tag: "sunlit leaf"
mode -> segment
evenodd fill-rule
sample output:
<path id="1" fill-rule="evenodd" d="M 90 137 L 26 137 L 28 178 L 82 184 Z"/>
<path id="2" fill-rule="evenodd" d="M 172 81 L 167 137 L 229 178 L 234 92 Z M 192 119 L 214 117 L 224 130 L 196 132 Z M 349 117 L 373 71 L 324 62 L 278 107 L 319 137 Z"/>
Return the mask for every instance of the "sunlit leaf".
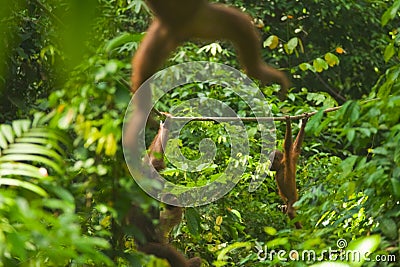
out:
<path id="1" fill-rule="evenodd" d="M 46 156 L 49 158 L 59 162 L 59 163 L 63 162 L 63 158 L 57 153 L 55 151 L 39 145 L 34 144 L 22 143 L 17 143 L 19 144 L 14 144 L 10 145 L 8 149 L 4 150 L 3 151 L 4 155 L 13 154 L 20 154 L 41 155 Z"/>
<path id="2" fill-rule="evenodd" d="M 105 145 L 105 153 L 107 156 L 111 156 L 115 155 L 117 149 L 117 145 L 114 136 L 114 134 L 110 133 L 112 134 L 108 134 L 107 137 Z"/>
<path id="3" fill-rule="evenodd" d="M 40 179 L 47 177 L 41 173 L 40 168 L 24 163 L 14 162 L 8 162 L 10 163 L 4 162 L 6 163 L 0 163 L 0 177 L 25 176 Z"/>
<path id="4" fill-rule="evenodd" d="M 326 53 L 324 57 L 329 66 L 332 67 L 339 64 L 339 58 L 335 55 L 331 53 Z"/>
<path id="5" fill-rule="evenodd" d="M 0 132 L 0 147 L 4 149 L 8 147 L 8 143 L 4 135 Z"/>
<path id="6" fill-rule="evenodd" d="M 23 161 L 38 162 L 49 166 L 54 169 L 57 173 L 62 174 L 64 171 L 62 167 L 53 161 L 45 157 L 32 155 L 26 154 L 8 154 L 10 155 L 5 155 L 1 157 L 0 158 L 0 162 L 19 161 Z"/>
<path id="7" fill-rule="evenodd" d="M 13 143 L 14 141 L 14 136 L 13 131 L 11 126 L 6 124 L 2 124 L 1 126 L 0 124 L 0 131 L 4 136 L 9 143 Z"/>
<path id="8" fill-rule="evenodd" d="M 288 46 L 289 51 L 292 51 L 297 47 L 298 43 L 298 39 L 299 38 L 295 37 L 293 38 L 292 38 L 289 40 L 287 44 Z"/>
<path id="9" fill-rule="evenodd" d="M 263 46 L 265 47 L 269 47 L 271 50 L 276 48 L 278 46 L 279 42 L 279 38 L 275 35 L 272 35 L 270 36 L 264 41 Z"/>
<path id="10" fill-rule="evenodd" d="M 361 238 L 360 238 L 356 240 L 352 241 L 346 249 L 346 251 L 355 251 L 359 252 L 357 254 L 353 253 L 347 253 L 350 257 L 349 262 L 350 266 L 354 267 L 358 267 L 362 266 L 365 261 L 365 257 L 363 256 L 367 256 L 369 255 L 377 249 L 381 241 L 381 237 L 378 235 L 373 235 Z M 358 255 L 362 255 L 359 258 Z M 350 258 L 353 257 L 355 258 Z"/>
<path id="11" fill-rule="evenodd" d="M 32 123 L 28 120 L 15 120 L 17 121 L 13 121 L 12 124 L 13 129 L 16 136 L 19 137 L 21 136 L 23 132 L 26 132 L 29 128 L 31 124 Z"/>
<path id="12" fill-rule="evenodd" d="M 216 219 L 216 220 L 215 224 L 219 226 L 221 225 L 223 220 L 222 216 L 218 216 Z"/>
<path id="13" fill-rule="evenodd" d="M 327 70 L 329 67 L 327 63 L 324 59 L 320 58 L 318 58 L 313 61 L 313 66 L 317 72 L 322 72 L 323 70 Z"/>
<path id="14" fill-rule="evenodd" d="M 251 248 L 251 243 L 249 242 L 237 242 L 235 243 L 230 245 L 223 249 L 218 253 L 217 260 L 219 261 L 223 261 L 228 259 L 227 254 L 236 249 L 243 248 L 246 250 L 250 250 Z"/>
<path id="15" fill-rule="evenodd" d="M 284 237 L 280 237 L 282 238 L 277 238 L 269 241 L 267 242 L 267 246 L 273 248 L 278 246 L 282 246 L 287 244 L 289 242 L 288 238 Z"/>
<path id="16" fill-rule="evenodd" d="M 230 209 L 230 212 L 234 214 L 241 222 L 242 218 L 242 217 L 239 211 L 235 209 Z"/>
<path id="17" fill-rule="evenodd" d="M 127 43 L 132 42 L 140 42 L 143 37 L 143 34 L 142 34 L 122 33 L 122 34 L 107 42 L 104 49 L 107 53 Z"/>
<path id="18" fill-rule="evenodd" d="M 45 190 L 38 186 L 28 182 L 20 180 L 7 178 L 0 178 L 0 187 L 3 185 L 14 186 L 23 188 L 31 191 L 43 197 L 47 197 L 48 196 Z"/>
<path id="19" fill-rule="evenodd" d="M 271 227 L 264 227 L 264 232 L 271 236 L 275 236 L 277 234 L 277 230 L 275 228 Z"/>
<path id="20" fill-rule="evenodd" d="M 383 27 L 384 26 L 391 20 L 396 17 L 397 12 L 400 8 L 400 1 L 398 0 L 396 1 L 395 1 L 393 5 L 388 9 L 386 11 L 383 15 L 381 19 L 381 23 Z"/>
<path id="21" fill-rule="evenodd" d="M 303 71 L 309 70 L 313 70 L 314 69 L 312 65 L 308 63 L 303 63 L 299 65 L 299 68 Z"/>

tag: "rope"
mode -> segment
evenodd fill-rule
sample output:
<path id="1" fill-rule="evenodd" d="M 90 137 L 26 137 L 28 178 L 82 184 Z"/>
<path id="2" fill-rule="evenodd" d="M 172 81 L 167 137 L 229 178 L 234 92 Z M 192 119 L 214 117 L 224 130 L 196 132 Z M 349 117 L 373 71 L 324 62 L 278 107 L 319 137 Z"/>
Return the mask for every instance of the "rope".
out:
<path id="1" fill-rule="evenodd" d="M 172 116 L 168 117 L 172 120 L 183 121 L 221 121 L 219 122 L 236 121 L 250 122 L 257 121 L 285 121 L 288 116 L 291 120 L 297 120 L 302 119 L 306 117 L 310 117 L 316 114 L 321 111 L 315 111 L 313 112 L 306 112 L 299 115 L 287 116 L 273 117 L 190 117 Z M 324 114 L 335 111 L 341 109 L 344 105 L 336 107 L 328 108 L 323 111 Z M 163 112 L 158 111 L 155 109 L 153 109 L 154 112 L 164 120 L 165 120 L 166 116 Z M 363 101 L 359 104 L 366 104 L 374 101 L 381 100 L 378 98 L 374 98 L 376 99 L 371 99 Z"/>

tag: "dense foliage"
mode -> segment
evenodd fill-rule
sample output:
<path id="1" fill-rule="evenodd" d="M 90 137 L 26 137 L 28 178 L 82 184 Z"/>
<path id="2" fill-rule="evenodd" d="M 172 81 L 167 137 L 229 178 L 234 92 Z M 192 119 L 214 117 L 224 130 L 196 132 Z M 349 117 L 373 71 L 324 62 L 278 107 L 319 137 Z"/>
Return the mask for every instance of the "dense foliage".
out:
<path id="1" fill-rule="evenodd" d="M 292 223 L 280 210 L 281 203 L 272 173 L 256 192 L 249 193 L 248 185 L 258 165 L 260 141 L 256 123 L 246 123 L 251 149 L 245 174 L 235 188 L 223 198 L 207 206 L 187 209 L 183 222 L 171 234 L 172 244 L 189 256 L 200 256 L 205 266 L 336 266 L 326 253 L 327 249 L 371 252 L 370 258 L 381 262 L 350 259 L 336 261 L 337 266 L 397 266 L 400 261 L 399 231 L 400 227 L 400 52 L 399 15 L 400 1 L 356 1 L 336 0 L 276 1 L 228 0 L 223 2 L 241 8 L 252 16 L 261 33 L 265 61 L 288 72 L 294 83 L 286 101 L 280 101 L 275 97 L 276 85 L 261 87 L 275 116 L 296 115 L 306 112 L 318 111 L 309 121 L 297 173 L 299 192 L 298 217 L 305 229 L 295 230 Z M 121 223 L 131 204 L 151 205 L 155 202 L 143 193 L 134 182 L 125 164 L 121 145 L 123 116 L 130 100 L 129 83 L 131 70 L 130 61 L 152 16 L 142 0 L 81 1 L 22 0 L 3 3 L 0 12 L 0 32 L 5 33 L 0 43 L 0 244 L 0 266 L 167 266 L 167 262 L 136 252 L 133 240 L 138 233 Z M 187 125 L 175 141 L 179 143 L 185 156 L 195 158 L 199 156 L 199 143 L 205 138 L 213 139 L 218 149 L 213 166 L 196 174 L 186 173 L 169 164 L 163 176 L 183 184 L 205 183 L 222 172 L 230 157 L 229 136 L 223 128 L 211 122 L 194 122 Z M 200 60 L 217 62 L 240 68 L 231 44 L 223 41 L 213 42 L 186 42 L 170 58 L 166 66 L 183 62 Z M 251 113 L 235 93 L 219 86 L 200 87 L 191 85 L 176 89 L 157 104 L 159 111 L 169 111 L 183 101 L 194 98 L 217 98 L 242 115 Z M 285 124 L 276 122 L 278 146 L 282 144 Z M 267 257 L 266 248 L 270 251 L 287 251 L 286 255 Z M 315 251 L 318 260 L 302 257 L 303 251 Z M 340 105 L 340 110 L 323 114 L 324 109 Z M 294 133 L 299 128 L 294 121 Z"/>

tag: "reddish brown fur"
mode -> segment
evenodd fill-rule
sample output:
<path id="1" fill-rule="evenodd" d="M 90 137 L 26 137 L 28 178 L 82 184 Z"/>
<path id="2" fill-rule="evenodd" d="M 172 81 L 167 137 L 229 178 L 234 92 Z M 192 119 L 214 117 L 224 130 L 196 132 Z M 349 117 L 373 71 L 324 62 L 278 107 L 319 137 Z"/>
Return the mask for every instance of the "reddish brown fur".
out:
<path id="1" fill-rule="evenodd" d="M 154 226 L 151 218 L 145 214 L 138 207 L 134 206 L 131 211 L 127 222 L 133 224 L 142 231 L 146 239 L 145 242 L 137 242 L 139 250 L 145 253 L 154 255 L 158 257 L 166 259 L 169 263 L 171 267 L 197 267 L 201 266 L 201 259 L 197 257 L 188 260 L 180 253 L 177 250 L 167 243 L 167 236 L 171 229 L 181 221 L 183 209 L 180 207 L 166 205 L 165 210 L 159 214 L 159 224 Z M 159 171 L 165 168 L 164 155 L 164 148 L 166 144 L 168 136 L 168 130 L 165 124 L 161 123 L 158 133 L 151 144 L 148 151 L 148 155 L 145 159 L 145 163 L 153 166 L 155 170 Z M 154 172 L 149 175 L 154 177 Z M 153 213 L 152 217 L 156 217 Z"/>
<path id="2" fill-rule="evenodd" d="M 277 82 L 281 84 L 280 99 L 284 98 L 290 83 L 285 74 L 264 63 L 261 56 L 260 38 L 249 16 L 237 9 L 220 4 L 211 4 L 204 0 L 146 0 L 156 16 L 147 31 L 146 35 L 132 60 L 132 92 L 136 92 L 143 82 L 153 75 L 168 57 L 171 52 L 184 41 L 193 38 L 207 39 L 211 40 L 222 39 L 232 41 L 237 49 L 240 61 L 248 74 L 264 83 Z M 148 87 L 135 96 L 134 104 L 136 108 L 126 130 L 125 146 L 129 148 L 133 155 L 139 157 L 137 149 L 137 137 L 141 129 L 139 125 L 143 125 L 147 117 L 147 112 L 151 106 L 151 91 Z"/>
<path id="3" fill-rule="evenodd" d="M 293 206 L 296 201 L 298 200 L 298 196 L 296 184 L 296 167 L 297 161 L 301 151 L 301 146 L 304 138 L 305 126 L 307 122 L 308 117 L 302 120 L 302 125 L 294 143 L 293 142 L 292 137 L 291 122 L 290 117 L 286 117 L 286 130 L 284 144 L 284 154 L 280 151 L 275 151 L 275 156 L 272 162 L 271 170 L 276 171 L 276 175 L 275 177 L 279 192 L 279 194 L 283 200 L 287 203 L 287 211 L 286 211 L 291 219 L 294 219 L 296 215 L 296 212 Z M 300 222 L 295 223 L 296 228 L 303 228 Z"/>

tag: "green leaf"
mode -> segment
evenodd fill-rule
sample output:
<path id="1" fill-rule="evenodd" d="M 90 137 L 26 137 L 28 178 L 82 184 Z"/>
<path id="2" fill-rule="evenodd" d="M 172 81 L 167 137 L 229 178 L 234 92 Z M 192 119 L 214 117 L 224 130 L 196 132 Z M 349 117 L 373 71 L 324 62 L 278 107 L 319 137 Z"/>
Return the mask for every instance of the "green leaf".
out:
<path id="1" fill-rule="evenodd" d="M 251 242 L 237 242 L 235 243 L 230 245 L 223 249 L 219 252 L 217 257 L 217 261 L 224 261 L 228 259 L 227 255 L 226 254 L 236 249 L 241 248 L 245 248 L 246 250 L 250 250 L 251 248 Z"/>
<path id="2" fill-rule="evenodd" d="M 108 53 L 117 48 L 127 43 L 134 42 L 139 42 L 142 40 L 143 36 L 143 34 L 135 34 L 127 33 L 123 33 L 119 36 L 118 36 L 111 40 L 106 43 L 104 50 Z"/>
<path id="3" fill-rule="evenodd" d="M 324 110 L 326 109 L 320 109 L 315 115 L 311 116 L 309 120 L 306 125 L 305 131 L 308 133 L 309 132 L 315 133 L 316 132 L 318 128 L 321 123 L 322 119 L 324 115 Z"/>
<path id="4" fill-rule="evenodd" d="M 53 150 L 46 148 L 46 147 L 34 144 L 21 143 L 14 144 L 10 145 L 8 149 L 3 150 L 3 154 L 5 155 L 10 154 L 28 154 L 35 155 L 33 154 L 46 156 L 52 159 L 58 161 L 58 163 L 63 163 L 63 158 L 57 153 Z"/>
<path id="5" fill-rule="evenodd" d="M 298 39 L 299 38 L 295 37 L 293 38 L 292 38 L 288 41 L 287 46 L 290 52 L 294 52 L 292 51 L 297 47 L 298 43 Z"/>
<path id="6" fill-rule="evenodd" d="M 116 60 L 111 60 L 108 62 L 107 63 L 104 68 L 107 72 L 107 73 L 112 74 L 116 73 L 118 70 L 118 64 Z"/>
<path id="7" fill-rule="evenodd" d="M 354 140 L 356 131 L 354 130 L 356 129 L 351 128 L 349 129 L 347 129 L 346 132 L 346 136 L 349 142 L 352 142 Z"/>
<path id="8" fill-rule="evenodd" d="M 349 262 L 350 266 L 355 267 L 361 267 L 365 261 L 364 255 L 365 256 L 367 256 L 373 252 L 377 249 L 381 241 L 381 239 L 380 235 L 371 235 L 371 236 L 360 238 L 356 240 L 352 241 L 346 249 L 346 251 L 356 251 L 359 253 L 348 253 L 349 257 L 350 257 Z M 353 257 L 355 258 L 350 258 Z"/>
<path id="9" fill-rule="evenodd" d="M 4 135 L 0 132 L 0 147 L 4 149 L 6 149 L 8 147 L 8 143 Z"/>
<path id="10" fill-rule="evenodd" d="M 264 227 L 264 232 L 271 236 L 275 236 L 277 234 L 277 230 L 275 228 L 271 227 Z"/>
<path id="11" fill-rule="evenodd" d="M 335 55 L 329 52 L 330 53 L 326 53 L 324 58 L 325 58 L 326 61 L 330 67 L 332 67 L 339 64 L 339 58 Z"/>
<path id="12" fill-rule="evenodd" d="M 348 157 L 340 163 L 340 167 L 342 171 L 340 174 L 342 178 L 348 177 L 349 175 L 353 170 L 358 158 L 357 156 L 352 156 Z"/>
<path id="13" fill-rule="evenodd" d="M 7 234 L 7 242 L 8 246 L 12 246 L 13 248 L 13 252 L 20 260 L 25 261 L 27 257 L 27 250 L 24 248 L 26 247 L 24 238 L 16 231 L 14 232 L 15 231 L 12 232 Z"/>
<path id="14" fill-rule="evenodd" d="M 312 65 L 308 63 L 303 63 L 299 65 L 299 67 L 302 71 L 311 70 L 313 71 L 314 69 Z"/>
<path id="15" fill-rule="evenodd" d="M 342 192 L 346 197 L 350 197 L 355 191 L 356 187 L 356 183 L 354 182 L 346 182 L 340 187 L 339 192 Z"/>
<path id="16" fill-rule="evenodd" d="M 265 47 L 269 47 L 271 50 L 276 48 L 278 46 L 279 42 L 279 38 L 275 35 L 272 35 L 270 36 L 264 41 L 263 46 Z"/>
<path id="17" fill-rule="evenodd" d="M 391 43 L 387 46 L 386 47 L 384 53 L 384 58 L 385 62 L 387 62 L 394 56 L 396 51 L 395 49 L 394 42 Z"/>
<path id="18" fill-rule="evenodd" d="M 269 247 L 274 248 L 279 246 L 283 246 L 289 243 L 289 241 L 287 237 L 280 237 L 282 238 L 278 238 L 268 241 L 267 243 L 268 249 Z"/>
<path id="19" fill-rule="evenodd" d="M 23 137 L 15 139 L 17 140 L 14 141 L 17 143 L 23 144 L 21 143 L 36 144 L 43 145 L 54 150 L 60 155 L 64 156 L 66 151 L 65 152 L 65 148 L 62 148 L 59 144 L 59 143 L 54 140 L 44 139 L 46 138 L 30 137 Z"/>
<path id="20" fill-rule="evenodd" d="M 66 147 L 70 148 L 71 144 L 70 143 L 70 137 L 63 132 L 62 131 L 58 131 L 54 129 L 46 128 L 34 128 L 24 134 L 23 137 L 37 137 L 51 140 L 55 142 L 59 142 L 66 146 Z"/>
<path id="21" fill-rule="evenodd" d="M 15 120 L 17 121 L 13 121 L 12 124 L 13 129 L 16 136 L 19 137 L 23 134 L 21 133 L 28 131 L 29 127 L 30 129 L 31 122 L 28 120 Z"/>
<path id="22" fill-rule="evenodd" d="M 1 134 L 2 132 L 4 136 L 9 143 L 13 143 L 14 141 L 14 134 L 11 126 L 6 124 L 2 124 L 1 126 L 0 124 L 0 128 Z"/>
<path id="23" fill-rule="evenodd" d="M 393 84 L 394 83 L 389 82 L 386 82 L 379 88 L 377 96 L 378 97 L 382 99 L 385 99 L 390 95 Z"/>
<path id="24" fill-rule="evenodd" d="M 400 199 L 400 183 L 399 179 L 393 178 L 392 177 L 391 181 L 393 189 L 394 195 L 397 198 L 395 199 Z"/>
<path id="25" fill-rule="evenodd" d="M 47 197 L 48 196 L 46 192 L 42 188 L 31 183 L 15 179 L 5 178 L 0 178 L 0 186 L 3 185 L 14 186 L 23 188 L 31 191 L 43 197 Z"/>
<path id="26" fill-rule="evenodd" d="M 391 20 L 396 17 L 397 12 L 400 7 L 400 0 L 396 0 L 392 6 L 388 9 L 386 11 L 383 15 L 381 19 L 381 23 L 383 27 L 384 26 Z"/>
<path id="27" fill-rule="evenodd" d="M 398 233 L 398 231 L 396 223 L 393 219 L 389 218 L 383 218 L 380 222 L 380 228 L 385 236 L 390 239 L 393 240 L 397 239 Z"/>
<path id="28" fill-rule="evenodd" d="M 234 214 L 239 220 L 240 221 L 242 221 L 242 217 L 239 211 L 235 209 L 230 209 L 230 212 Z"/>
<path id="29" fill-rule="evenodd" d="M 62 174 L 64 173 L 64 169 L 53 161 L 47 158 L 40 156 L 31 155 L 25 154 L 9 154 L 11 155 L 7 155 L 0 157 L 0 164 L 1 162 L 20 161 L 28 161 L 42 163 L 49 166 L 54 169 L 57 173 Z"/>
<path id="30" fill-rule="evenodd" d="M 0 163 L 0 177 L 15 176 L 25 176 L 40 179 L 42 179 L 48 175 L 44 175 L 40 172 L 40 168 L 33 166 L 28 164 L 15 162 L 10 162 L 12 163 Z"/>
<path id="31" fill-rule="evenodd" d="M 63 188 L 59 186 L 47 185 L 45 187 L 47 190 L 48 191 L 53 193 L 58 197 L 63 200 L 65 201 L 63 202 L 67 204 L 73 209 L 75 209 L 75 201 L 74 197 L 70 192 Z"/>
<path id="32" fill-rule="evenodd" d="M 322 72 L 323 70 L 327 70 L 329 68 L 327 63 L 324 59 L 320 58 L 318 58 L 313 61 L 313 66 L 317 72 Z"/>
<path id="33" fill-rule="evenodd" d="M 351 122 L 354 122 L 358 120 L 360 115 L 360 110 L 361 108 L 358 102 L 354 101 L 349 101 L 345 103 L 342 108 L 344 113 L 343 113 L 342 117 L 343 117 Z"/>
<path id="34" fill-rule="evenodd" d="M 349 116 L 351 122 L 355 122 L 359 119 L 360 115 L 360 112 L 361 108 L 358 102 L 354 102 L 349 106 L 348 110 Z"/>
<path id="35" fill-rule="evenodd" d="M 38 112 L 34 114 L 34 118 L 32 123 L 32 127 L 38 127 L 42 125 L 44 116 L 45 116 L 45 113 L 41 112 Z"/>
<path id="36" fill-rule="evenodd" d="M 189 231 L 192 235 L 197 236 L 199 235 L 200 224 L 201 220 L 200 216 L 197 211 L 193 208 L 187 208 L 185 212 L 185 217 L 187 222 L 187 226 Z"/>

